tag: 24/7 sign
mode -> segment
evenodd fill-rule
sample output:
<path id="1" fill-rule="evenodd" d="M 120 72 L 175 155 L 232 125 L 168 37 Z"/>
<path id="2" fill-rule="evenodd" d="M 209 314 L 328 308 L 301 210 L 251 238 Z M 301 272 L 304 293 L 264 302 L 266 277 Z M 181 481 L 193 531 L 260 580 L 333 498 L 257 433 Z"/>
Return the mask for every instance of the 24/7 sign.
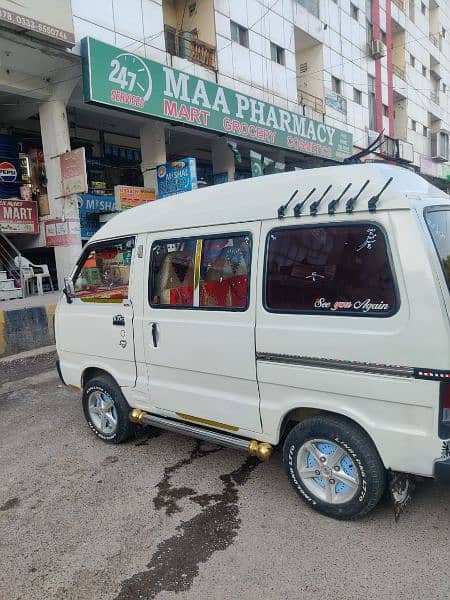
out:
<path id="1" fill-rule="evenodd" d="M 84 38 L 82 42 L 84 95 L 86 102 L 105 105 L 172 121 L 187 123 L 191 125 L 274 146 L 339 161 L 350 155 L 352 151 L 352 134 L 221 86 L 127 52 L 91 38 Z"/>

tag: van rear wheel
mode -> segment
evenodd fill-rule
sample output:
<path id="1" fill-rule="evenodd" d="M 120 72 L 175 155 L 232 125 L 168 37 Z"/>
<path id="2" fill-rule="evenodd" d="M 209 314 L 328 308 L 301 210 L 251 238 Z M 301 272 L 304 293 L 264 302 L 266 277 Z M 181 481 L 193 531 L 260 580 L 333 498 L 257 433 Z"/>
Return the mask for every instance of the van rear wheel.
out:
<path id="1" fill-rule="evenodd" d="M 283 463 L 291 483 L 303 500 L 318 512 L 337 519 L 357 519 L 369 513 L 378 503 L 385 489 L 386 483 L 386 472 L 374 444 L 364 431 L 347 419 L 338 417 L 321 415 L 307 419 L 293 427 L 286 438 L 283 449 Z"/>
<path id="2" fill-rule="evenodd" d="M 101 439 L 106 442 L 114 444 L 119 444 L 124 442 L 134 435 L 135 431 L 135 426 L 129 419 L 130 408 L 119 387 L 113 380 L 105 376 L 99 376 L 90 380 L 84 385 L 82 398 L 83 410 L 86 419 L 93 432 Z"/>

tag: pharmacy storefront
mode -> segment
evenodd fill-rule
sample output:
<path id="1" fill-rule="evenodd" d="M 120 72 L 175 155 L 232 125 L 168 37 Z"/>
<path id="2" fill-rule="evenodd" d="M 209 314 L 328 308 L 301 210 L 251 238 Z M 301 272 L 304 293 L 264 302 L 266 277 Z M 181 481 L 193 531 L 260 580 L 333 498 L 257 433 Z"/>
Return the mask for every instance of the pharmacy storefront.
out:
<path id="1" fill-rule="evenodd" d="M 195 184 L 211 184 L 269 173 L 341 162 L 352 153 L 352 134 L 211 82 L 133 54 L 91 38 L 85 38 L 82 42 L 84 99 L 88 103 L 134 113 L 167 124 L 177 124 L 173 134 L 166 140 L 167 164 L 194 157 L 197 164 L 197 176 L 192 178 Z M 214 152 L 219 152 L 229 152 L 234 164 L 232 178 L 229 169 L 222 169 L 220 158 L 214 162 Z M 205 145 L 213 148 L 209 166 Z"/>

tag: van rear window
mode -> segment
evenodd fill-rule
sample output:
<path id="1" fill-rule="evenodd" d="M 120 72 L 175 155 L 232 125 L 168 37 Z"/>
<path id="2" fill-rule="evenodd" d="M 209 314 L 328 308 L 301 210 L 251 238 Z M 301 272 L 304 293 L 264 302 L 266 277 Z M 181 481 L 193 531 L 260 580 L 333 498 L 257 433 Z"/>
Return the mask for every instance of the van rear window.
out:
<path id="1" fill-rule="evenodd" d="M 273 230 L 269 235 L 267 255 L 265 302 L 267 309 L 276 312 L 293 312 L 335 315 L 343 314 L 355 316 L 391 316 L 396 310 L 396 288 L 387 250 L 387 244 L 383 231 L 375 223 L 288 227 Z"/>
<path id="2" fill-rule="evenodd" d="M 428 209 L 425 213 L 425 219 L 436 249 L 443 270 L 446 278 L 447 285 L 450 292 L 450 210 L 446 209 Z"/>

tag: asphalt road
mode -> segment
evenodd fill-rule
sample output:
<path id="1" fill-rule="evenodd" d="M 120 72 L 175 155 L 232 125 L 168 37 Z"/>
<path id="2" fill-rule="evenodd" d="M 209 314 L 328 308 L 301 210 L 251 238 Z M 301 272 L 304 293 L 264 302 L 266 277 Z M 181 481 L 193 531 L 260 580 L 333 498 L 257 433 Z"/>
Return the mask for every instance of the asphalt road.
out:
<path id="1" fill-rule="evenodd" d="M 204 600 L 219 599 L 346 599 L 450 599 L 450 487 L 428 481 L 419 484 L 412 504 L 396 525 L 390 504 L 384 503 L 365 520 L 354 523 L 334 521 L 310 511 L 294 493 L 283 473 L 278 451 L 267 465 L 259 463 L 241 453 L 201 443 L 185 437 L 151 430 L 143 431 L 135 441 L 121 446 L 110 446 L 96 439 L 84 422 L 78 396 L 61 385 L 44 358 L 28 367 L 20 364 L 5 370 L 0 395 L 0 600 L 20 599 L 127 600 L 144 598 Z"/>

